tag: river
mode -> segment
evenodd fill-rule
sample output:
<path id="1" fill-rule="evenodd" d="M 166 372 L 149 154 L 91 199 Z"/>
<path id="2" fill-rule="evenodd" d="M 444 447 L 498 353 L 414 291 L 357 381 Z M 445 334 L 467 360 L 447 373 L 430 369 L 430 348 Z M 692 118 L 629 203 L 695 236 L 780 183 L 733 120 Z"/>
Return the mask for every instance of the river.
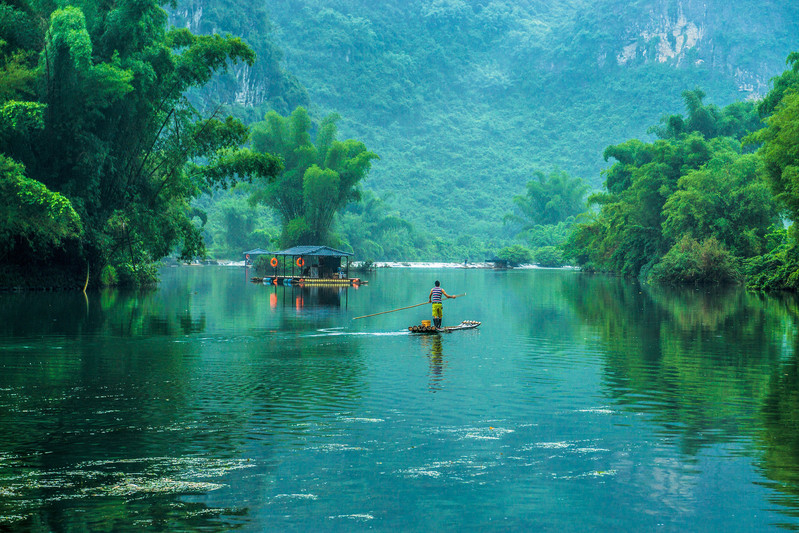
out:
<path id="1" fill-rule="evenodd" d="M 739 289 L 667 290 L 574 271 L 386 268 L 369 275 L 368 284 L 356 289 L 287 288 L 253 284 L 243 267 L 165 267 L 159 289 L 135 293 L 0 293 L 0 529 L 15 531 L 336 531 L 340 530 L 627 531 L 763 531 L 799 528 L 799 367 L 796 352 L 799 309 L 796 298 L 755 295 Z M 445 303 L 444 326 L 479 319 L 480 328 L 433 336 L 408 334 L 407 327 L 430 317 L 427 305 L 353 321 L 354 317 L 424 302 L 435 278 L 449 294 L 467 293 Z"/>

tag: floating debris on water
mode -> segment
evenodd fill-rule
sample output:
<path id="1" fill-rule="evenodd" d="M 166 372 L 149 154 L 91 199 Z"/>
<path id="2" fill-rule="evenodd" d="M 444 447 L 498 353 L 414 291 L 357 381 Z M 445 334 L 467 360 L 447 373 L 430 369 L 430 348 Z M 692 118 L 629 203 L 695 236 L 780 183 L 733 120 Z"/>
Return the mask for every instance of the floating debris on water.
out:
<path id="1" fill-rule="evenodd" d="M 335 519 L 349 519 L 353 520 L 364 521 L 373 520 L 374 516 L 370 514 L 348 514 L 346 515 L 341 515 L 331 516 L 328 518 Z"/>
<path id="2" fill-rule="evenodd" d="M 597 408 L 592 408 L 580 409 L 575 412 L 598 414 L 614 414 L 615 411 L 606 407 L 599 407 Z"/>
<path id="3" fill-rule="evenodd" d="M 274 499 L 292 499 L 292 500 L 296 499 L 317 500 L 318 496 L 314 494 L 308 493 L 293 493 L 291 494 L 279 494 L 274 496 Z"/>

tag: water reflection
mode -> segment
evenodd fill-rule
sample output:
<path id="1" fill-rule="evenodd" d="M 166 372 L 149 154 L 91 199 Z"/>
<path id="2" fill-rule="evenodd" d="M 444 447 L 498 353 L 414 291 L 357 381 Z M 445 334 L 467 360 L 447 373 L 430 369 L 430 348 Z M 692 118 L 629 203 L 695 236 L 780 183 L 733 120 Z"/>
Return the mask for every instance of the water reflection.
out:
<path id="1" fill-rule="evenodd" d="M 446 364 L 443 352 L 443 345 L 441 335 L 425 335 L 421 336 L 422 345 L 427 352 L 429 371 L 429 390 L 434 393 L 442 390 L 444 382 L 444 371 Z"/>
<path id="2" fill-rule="evenodd" d="M 430 272 L 383 271 L 358 292 L 332 293 L 251 284 L 236 271 L 183 268 L 169 273 L 157 292 L 90 294 L 88 308 L 82 295 L 0 295 L 0 530 L 229 530 L 242 524 L 249 530 L 481 528 L 524 530 L 535 520 L 541 529 L 622 530 L 691 530 L 697 523 L 712 529 L 765 530 L 775 519 L 796 525 L 799 496 L 799 372 L 796 299 L 756 296 L 735 289 L 716 292 L 659 290 L 605 277 L 553 271 L 454 271 L 440 276 L 448 286 L 468 287 L 469 296 L 449 303 L 446 320 L 482 319 L 481 329 L 442 336 L 410 336 L 405 327 L 429 316 L 427 307 L 355 321 L 351 318 L 419 301 L 419 287 L 429 287 Z M 507 521 L 489 522 L 499 508 Z M 784 509 L 780 518 L 768 499 Z"/>
<path id="3" fill-rule="evenodd" d="M 184 269 L 167 276 L 158 291 L 128 292 L 113 291 L 84 295 L 53 293 L 0 295 L 0 520 L 0 529 L 39 530 L 92 530 L 136 529 L 225 531 L 247 523 L 248 507 L 231 508 L 229 494 L 229 479 L 238 479 L 257 495 L 272 481 L 271 450 L 285 440 L 296 441 L 314 432 L 307 424 L 348 408 L 362 393 L 364 371 L 357 338 L 334 343 L 304 339 L 303 333 L 337 325 L 340 297 L 315 290 L 291 293 L 291 306 L 271 308 L 270 295 L 256 286 L 239 284 L 238 275 L 212 277 L 206 272 Z M 299 316 L 295 296 L 301 296 Z"/>
<path id="4" fill-rule="evenodd" d="M 799 516 L 799 385 L 796 334 L 799 316 L 796 298 L 775 298 L 752 294 L 737 288 L 707 290 L 661 289 L 599 277 L 586 276 L 579 279 L 580 290 L 564 290 L 576 315 L 589 327 L 598 340 L 605 362 L 605 392 L 621 409 L 646 415 L 659 425 L 663 436 L 675 442 L 686 458 L 697 458 L 703 449 L 720 444 L 751 448 L 753 440 L 758 451 L 757 463 L 779 496 L 774 498 L 787 516 Z"/>
<path id="5" fill-rule="evenodd" d="M 279 307 L 293 307 L 298 311 L 307 306 L 331 307 L 346 309 L 348 304 L 348 293 L 349 287 L 335 287 L 313 286 L 315 287 L 264 285 L 263 290 L 268 293 L 270 308 L 275 309 Z"/>

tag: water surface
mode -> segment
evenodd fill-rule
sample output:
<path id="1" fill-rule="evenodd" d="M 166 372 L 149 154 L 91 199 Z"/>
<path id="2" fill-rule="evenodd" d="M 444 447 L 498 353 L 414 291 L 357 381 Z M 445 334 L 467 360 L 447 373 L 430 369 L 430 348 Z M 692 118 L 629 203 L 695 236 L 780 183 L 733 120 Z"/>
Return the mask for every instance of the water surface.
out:
<path id="1" fill-rule="evenodd" d="M 799 371 L 796 355 L 797 300 L 759 296 L 740 291 L 655 290 L 621 280 L 566 271 L 524 271 L 381 269 L 361 289 L 284 288 L 252 284 L 243 268 L 186 267 L 165 269 L 159 290 L 139 293 L 107 292 L 92 294 L 34 293 L 0 295 L 0 529 L 25 531 L 138 530 L 241 531 L 528 529 L 543 531 L 762 531 L 799 528 Z M 409 335 L 405 327 L 430 317 L 426 306 L 355 321 L 353 317 L 424 302 L 435 278 L 448 292 L 468 295 L 445 303 L 445 326 L 467 319 L 483 321 L 481 328 L 438 336 Z"/>

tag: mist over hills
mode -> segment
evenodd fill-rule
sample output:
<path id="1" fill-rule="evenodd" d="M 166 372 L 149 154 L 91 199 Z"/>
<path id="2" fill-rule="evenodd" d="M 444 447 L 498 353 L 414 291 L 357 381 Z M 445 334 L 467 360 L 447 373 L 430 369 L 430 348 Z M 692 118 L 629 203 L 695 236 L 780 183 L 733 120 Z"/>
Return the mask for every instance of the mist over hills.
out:
<path id="1" fill-rule="evenodd" d="M 534 171 L 558 168 L 587 180 L 595 189 L 602 185 L 603 148 L 633 137 L 647 137 L 647 130 L 666 114 L 683 112 L 682 91 L 700 86 L 708 95 L 705 101 L 722 106 L 741 99 L 757 98 L 767 91 L 770 78 L 784 70 L 787 53 L 797 47 L 799 35 L 799 3 L 771 1 L 744 2 L 654 0 L 627 2 L 616 0 L 568 0 L 561 2 L 494 0 L 385 0 L 276 0 L 262 7 L 272 26 L 252 30 L 245 38 L 270 40 L 282 73 L 290 80 L 288 96 L 274 96 L 282 113 L 298 102 L 307 105 L 315 116 L 339 112 L 341 138 L 358 138 L 381 157 L 363 185 L 381 195 L 404 218 L 427 231 L 453 240 L 465 233 L 489 239 L 509 237 L 502 220 Z M 224 0 L 231 9 L 217 13 L 217 30 L 226 30 L 230 14 L 248 16 L 236 1 Z M 198 13 L 187 8 L 187 19 L 201 20 L 209 15 Z M 272 68 L 271 89 L 275 93 L 277 70 Z"/>

